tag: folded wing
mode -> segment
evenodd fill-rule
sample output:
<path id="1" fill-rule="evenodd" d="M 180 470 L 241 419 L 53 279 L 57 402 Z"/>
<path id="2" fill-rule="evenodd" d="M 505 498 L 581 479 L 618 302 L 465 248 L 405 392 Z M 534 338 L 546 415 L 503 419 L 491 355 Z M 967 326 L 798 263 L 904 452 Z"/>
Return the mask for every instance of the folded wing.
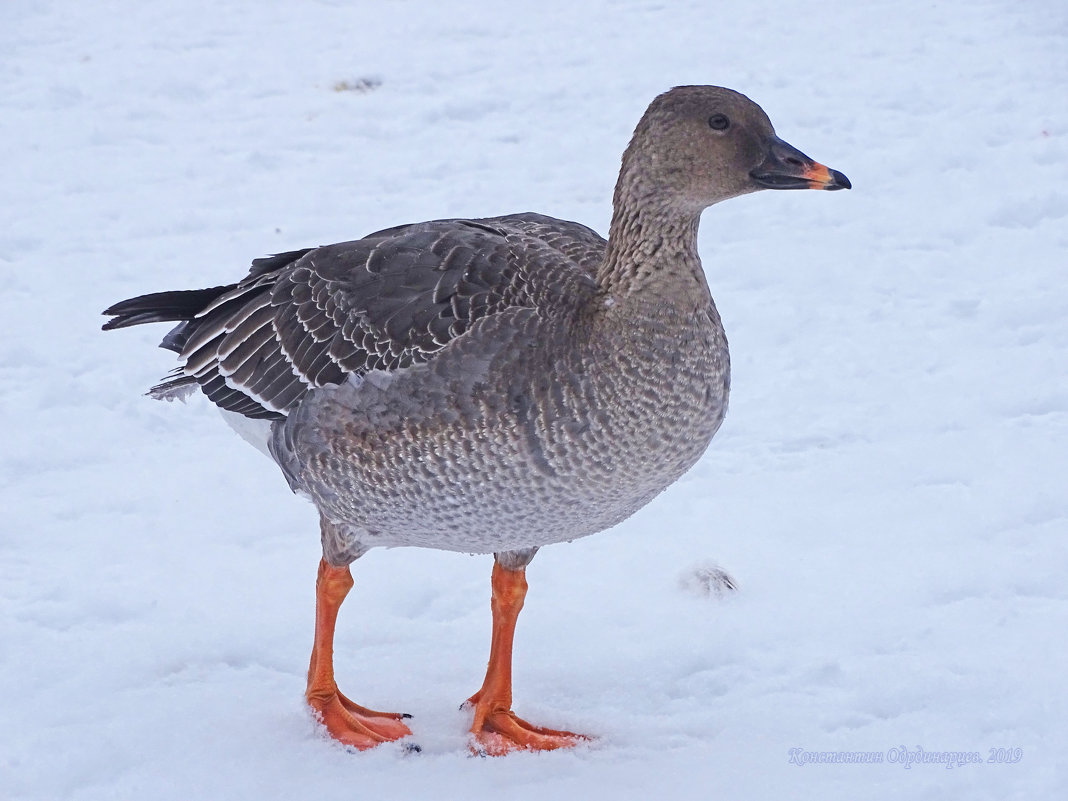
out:
<path id="1" fill-rule="evenodd" d="M 585 226 L 530 214 L 479 220 L 444 220 L 391 228 L 354 241 L 275 255 L 254 261 L 249 274 L 239 283 L 210 289 L 157 293 L 121 302 L 104 312 L 114 316 L 105 329 L 162 321 L 181 321 L 160 344 L 181 354 L 182 366 L 149 393 L 161 398 L 177 397 L 199 386 L 219 407 L 253 418 L 281 419 L 313 388 L 341 382 L 374 369 L 391 370 L 425 362 L 482 317 L 518 305 L 552 312 L 580 302 L 596 290 L 593 274 L 604 255 L 605 241 Z"/>

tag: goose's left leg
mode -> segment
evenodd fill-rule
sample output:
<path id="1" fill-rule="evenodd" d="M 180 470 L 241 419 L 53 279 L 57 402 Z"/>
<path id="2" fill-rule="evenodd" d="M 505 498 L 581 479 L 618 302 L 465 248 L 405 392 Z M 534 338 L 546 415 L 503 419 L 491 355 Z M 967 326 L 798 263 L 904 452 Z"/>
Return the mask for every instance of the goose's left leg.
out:
<path id="1" fill-rule="evenodd" d="M 533 557 L 537 548 L 496 553 L 492 576 L 492 639 L 487 673 L 481 689 L 468 699 L 467 704 L 474 707 L 474 720 L 471 729 L 472 749 L 477 753 L 497 756 L 516 750 L 549 750 L 573 746 L 590 738 L 584 735 L 536 726 L 521 719 L 512 712 L 512 689 L 511 672 L 513 639 L 517 617 L 523 605 L 527 589 L 525 567 Z"/>

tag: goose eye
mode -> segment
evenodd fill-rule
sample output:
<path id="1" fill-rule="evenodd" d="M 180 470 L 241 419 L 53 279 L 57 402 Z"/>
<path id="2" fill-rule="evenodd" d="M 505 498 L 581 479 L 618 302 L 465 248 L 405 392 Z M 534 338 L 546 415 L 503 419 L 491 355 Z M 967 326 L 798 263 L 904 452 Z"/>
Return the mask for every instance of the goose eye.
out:
<path id="1" fill-rule="evenodd" d="M 708 121 L 709 125 L 713 130 L 722 131 L 726 130 L 731 125 L 729 120 L 724 114 L 713 114 Z"/>

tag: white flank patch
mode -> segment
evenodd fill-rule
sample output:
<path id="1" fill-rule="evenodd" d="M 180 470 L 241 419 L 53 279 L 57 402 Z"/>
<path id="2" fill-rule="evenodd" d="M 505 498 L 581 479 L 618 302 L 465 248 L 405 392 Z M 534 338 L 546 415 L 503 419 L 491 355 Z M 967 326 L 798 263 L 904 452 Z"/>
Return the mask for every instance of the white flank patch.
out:
<path id="1" fill-rule="evenodd" d="M 225 421 L 239 436 L 273 461 L 268 445 L 271 434 L 272 421 L 268 420 L 250 418 L 238 413 L 223 409 L 219 409 Z"/>

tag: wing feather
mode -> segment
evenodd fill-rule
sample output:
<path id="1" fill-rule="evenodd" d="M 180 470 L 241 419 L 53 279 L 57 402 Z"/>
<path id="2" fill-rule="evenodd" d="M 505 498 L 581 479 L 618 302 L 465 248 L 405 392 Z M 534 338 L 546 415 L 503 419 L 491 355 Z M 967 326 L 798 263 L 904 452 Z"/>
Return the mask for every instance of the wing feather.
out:
<path id="1" fill-rule="evenodd" d="M 532 307 L 551 315 L 579 303 L 597 289 L 593 275 L 604 254 L 605 241 L 585 226 L 530 214 L 478 220 L 444 220 L 385 229 L 355 241 L 256 259 L 247 277 L 237 284 L 189 293 L 163 293 L 117 304 L 122 324 L 177 317 L 171 308 L 193 300 L 204 305 L 169 334 L 163 344 L 181 352 L 182 368 L 153 390 L 163 398 L 184 391 L 192 380 L 220 407 L 254 418 L 279 419 L 298 404 L 308 391 L 377 369 L 395 369 L 427 361 L 470 328 L 474 321 L 516 306 Z M 159 310 L 146 301 L 158 297 Z"/>

